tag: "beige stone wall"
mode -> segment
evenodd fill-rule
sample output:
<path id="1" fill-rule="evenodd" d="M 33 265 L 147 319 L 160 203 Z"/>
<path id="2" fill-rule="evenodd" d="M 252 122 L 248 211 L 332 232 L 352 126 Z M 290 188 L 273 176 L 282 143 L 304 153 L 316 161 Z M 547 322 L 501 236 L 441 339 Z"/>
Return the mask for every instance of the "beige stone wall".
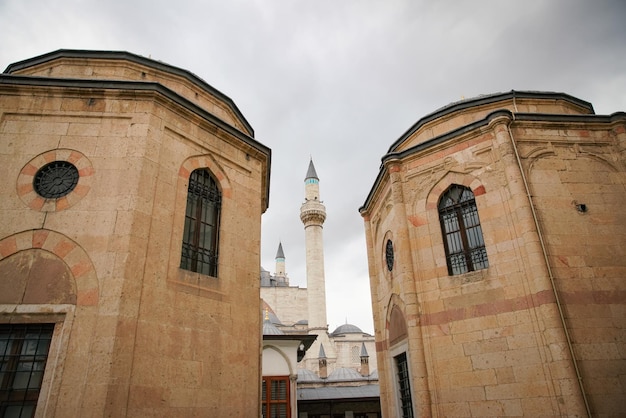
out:
<path id="1" fill-rule="evenodd" d="M 120 80 L 150 82 L 156 82 L 170 89 L 185 98 L 198 105 L 229 124 L 248 134 L 252 134 L 231 106 L 196 85 L 185 77 L 134 62 L 123 60 L 90 56 L 80 59 L 62 57 L 53 61 L 15 71 L 14 74 L 48 77 L 70 78 L 96 80 Z"/>
<path id="2" fill-rule="evenodd" d="M 523 164 L 528 175 L 530 186 L 547 249 L 548 257 L 573 343 L 573 347 L 594 416 L 618 416 L 623 413 L 623 400 L 626 396 L 625 376 L 624 331 L 626 324 L 623 307 L 626 300 L 626 246 L 626 167 L 623 159 L 619 157 L 623 149 L 624 125 L 623 121 L 607 127 L 587 126 L 542 126 L 519 124 L 512 132 L 524 157 Z M 558 141 L 550 141 L 558 127 L 560 133 Z M 577 208 L 576 204 L 584 204 L 586 211 Z"/>
<path id="3" fill-rule="evenodd" d="M 555 96 L 549 100 L 536 98 L 531 95 L 527 95 L 522 92 L 502 93 L 508 97 L 498 100 L 486 100 L 481 101 L 480 97 L 474 100 L 478 103 L 472 105 L 469 111 L 462 101 L 454 105 L 447 106 L 446 112 L 435 111 L 418 122 L 419 127 L 406 138 L 398 148 L 399 152 L 433 138 L 453 131 L 460 127 L 465 126 L 485 118 L 494 111 L 505 109 L 517 113 L 571 114 L 592 113 L 580 103 L 575 103 Z"/>
<path id="4" fill-rule="evenodd" d="M 0 321 L 57 322 L 53 344 L 56 350 L 47 367 L 37 413 L 47 416 L 258 416 L 260 371 L 260 332 L 258 267 L 260 263 L 260 217 L 264 210 L 268 156 L 194 113 L 175 105 L 155 92 L 143 92 L 0 85 L 0 165 L 2 172 L 0 192 L 0 289 L 14 275 L 24 253 L 47 261 L 39 271 L 52 274 L 49 283 L 66 280 L 68 297 L 58 301 L 52 293 L 35 294 L 27 301 L 0 295 Z M 219 273 L 216 279 L 178 269 L 189 172 L 198 167 L 208 167 L 218 180 L 223 195 L 219 250 Z M 65 198 L 45 201 L 32 190 L 33 175 L 42 164 L 59 158 L 74 162 L 82 174 L 75 190 Z M 53 271 L 45 266 L 67 266 Z"/>
<path id="5" fill-rule="evenodd" d="M 308 294 L 306 288 L 292 287 L 260 287 L 261 297 L 271 308 L 278 316 L 283 324 L 288 325 L 292 325 L 301 320 L 308 318 Z"/>
<path id="6" fill-rule="evenodd" d="M 393 356 L 405 351 L 409 359 L 414 410 L 421 416 L 583 416 L 587 414 L 574 366 L 580 367 L 586 396 L 593 414 L 618 415 L 622 393 L 623 366 L 624 248 L 623 214 L 617 208 L 623 206 L 624 187 L 623 136 L 624 117 L 599 121 L 590 132 L 570 133 L 565 129 L 573 123 L 566 119 L 558 124 L 546 121 L 536 132 L 537 124 L 517 122 L 504 113 L 481 128 L 451 136 L 448 140 L 385 163 L 383 180 L 373 188 L 371 199 L 362 211 L 365 220 L 383 410 L 391 417 L 399 412 Z M 489 260 L 488 269 L 448 277 L 437 207 L 439 197 L 452 183 L 470 187 L 475 195 Z M 551 275 L 565 311 L 565 322 L 573 340 L 574 364 L 556 301 Z M 396 256 L 392 272 L 385 265 L 385 242 L 392 239 Z M 540 221 L 538 230 L 523 179 L 526 175 Z M 571 201 L 588 202 L 589 213 L 580 215 Z M 523 161 L 524 172 L 518 164 L 509 125 Z M 547 243 L 549 265 L 544 259 L 539 232 Z M 456 115 L 461 120 L 470 120 L 481 115 Z M 402 315 L 391 316 L 395 306 Z"/>

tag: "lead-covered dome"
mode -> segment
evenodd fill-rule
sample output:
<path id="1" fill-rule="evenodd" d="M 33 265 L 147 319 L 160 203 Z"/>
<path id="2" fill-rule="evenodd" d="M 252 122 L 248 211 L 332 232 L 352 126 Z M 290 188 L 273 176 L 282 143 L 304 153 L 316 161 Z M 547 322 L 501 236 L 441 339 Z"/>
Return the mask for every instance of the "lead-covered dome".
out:
<path id="1" fill-rule="evenodd" d="M 358 327 L 354 325 L 346 323 L 338 327 L 332 332 L 332 336 L 336 336 L 348 334 L 363 334 L 363 331 Z"/>

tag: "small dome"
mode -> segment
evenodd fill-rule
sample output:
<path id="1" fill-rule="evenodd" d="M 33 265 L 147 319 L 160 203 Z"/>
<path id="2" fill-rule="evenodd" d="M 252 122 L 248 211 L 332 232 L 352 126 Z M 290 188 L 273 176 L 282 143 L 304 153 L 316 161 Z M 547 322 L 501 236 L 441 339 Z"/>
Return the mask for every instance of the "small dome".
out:
<path id="1" fill-rule="evenodd" d="M 282 323 L 275 313 L 271 312 L 268 313 L 269 320 L 272 324 L 277 325 L 283 325 Z"/>
<path id="2" fill-rule="evenodd" d="M 294 324 L 297 325 L 308 325 L 308 320 L 306 319 L 302 319 L 298 321 Z"/>
<path id="3" fill-rule="evenodd" d="M 345 324 L 338 327 L 332 332 L 332 336 L 335 336 L 347 334 L 353 334 L 357 333 L 359 334 L 363 334 L 362 330 L 356 326 L 351 324 Z"/>
<path id="4" fill-rule="evenodd" d="M 338 368 L 331 373 L 328 377 L 328 380 L 338 381 L 353 380 L 362 380 L 364 377 L 355 370 L 350 368 Z"/>
<path id="5" fill-rule="evenodd" d="M 267 319 L 267 320 L 264 321 L 263 326 L 263 335 L 284 335 L 284 332 L 279 329 Z"/>
<path id="6" fill-rule="evenodd" d="M 300 382 L 310 382 L 319 381 L 320 379 L 314 372 L 307 369 L 298 369 L 297 374 L 297 381 Z"/>

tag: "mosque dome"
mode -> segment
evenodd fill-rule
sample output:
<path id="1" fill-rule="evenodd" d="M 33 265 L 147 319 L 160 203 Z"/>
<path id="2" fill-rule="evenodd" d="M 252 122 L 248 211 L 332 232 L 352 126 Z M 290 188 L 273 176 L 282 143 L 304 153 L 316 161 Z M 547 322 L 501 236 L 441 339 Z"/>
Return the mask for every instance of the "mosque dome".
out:
<path id="1" fill-rule="evenodd" d="M 279 329 L 268 319 L 265 319 L 263 323 L 263 335 L 284 335 L 284 332 Z"/>
<path id="2" fill-rule="evenodd" d="M 358 372 L 354 369 L 350 368 L 344 368 L 339 368 L 335 370 L 328 376 L 328 380 L 336 381 L 357 380 L 362 380 L 363 376 Z"/>
<path id="3" fill-rule="evenodd" d="M 363 334 L 363 331 L 358 327 L 354 325 L 346 323 L 338 327 L 332 332 L 331 336 L 336 336 L 348 334 Z"/>
<path id="4" fill-rule="evenodd" d="M 310 370 L 306 369 L 298 369 L 297 374 L 297 381 L 300 382 L 310 382 L 319 381 L 320 379 L 317 375 L 317 374 Z"/>

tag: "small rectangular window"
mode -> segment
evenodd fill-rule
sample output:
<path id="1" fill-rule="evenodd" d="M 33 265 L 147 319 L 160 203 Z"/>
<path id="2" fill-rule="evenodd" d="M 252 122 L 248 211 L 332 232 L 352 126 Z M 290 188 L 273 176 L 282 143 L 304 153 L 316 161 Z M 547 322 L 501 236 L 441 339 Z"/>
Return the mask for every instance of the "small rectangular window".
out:
<path id="1" fill-rule="evenodd" d="M 402 353 L 394 357 L 396 365 L 397 379 L 399 394 L 401 414 L 401 418 L 413 418 L 413 412 L 411 390 L 407 358 L 406 353 Z"/>
<path id="2" fill-rule="evenodd" d="M 290 405 L 289 376 L 271 376 L 273 377 L 263 376 L 262 391 L 262 418 L 290 418 Z"/>
<path id="3" fill-rule="evenodd" d="M 0 417 L 33 417 L 42 383 L 50 345 L 55 324 L 1 324 L 0 329 Z"/>

